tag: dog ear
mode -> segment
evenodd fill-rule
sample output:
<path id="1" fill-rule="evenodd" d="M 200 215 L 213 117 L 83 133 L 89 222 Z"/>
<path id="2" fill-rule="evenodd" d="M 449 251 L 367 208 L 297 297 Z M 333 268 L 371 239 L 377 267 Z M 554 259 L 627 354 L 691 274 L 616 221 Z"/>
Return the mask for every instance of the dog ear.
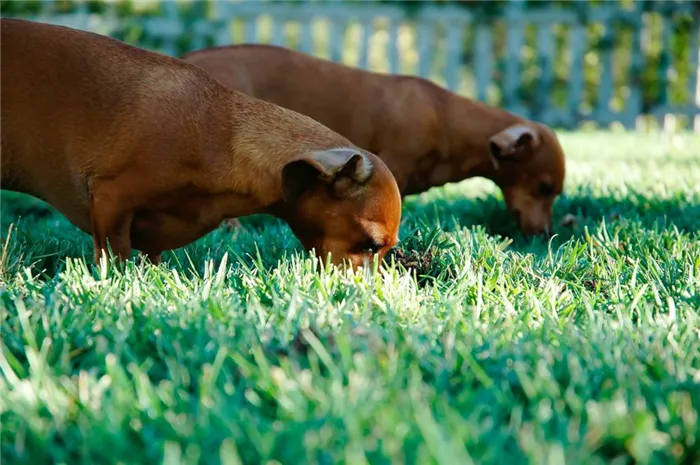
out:
<path id="1" fill-rule="evenodd" d="M 507 128 L 490 138 L 489 143 L 489 149 L 492 160 L 496 166 L 499 160 L 512 159 L 517 159 L 529 154 L 538 146 L 540 142 L 539 135 L 534 127 L 523 124 L 516 124 Z"/>
<path id="2" fill-rule="evenodd" d="M 298 160 L 293 161 L 284 166 L 282 173 L 283 196 L 287 202 L 296 202 L 306 190 L 318 182 L 322 182 L 332 187 L 336 195 L 341 196 L 347 194 L 349 189 L 366 183 L 373 171 L 372 163 L 364 154 L 357 150 L 349 149 L 333 149 L 314 152 Z"/>

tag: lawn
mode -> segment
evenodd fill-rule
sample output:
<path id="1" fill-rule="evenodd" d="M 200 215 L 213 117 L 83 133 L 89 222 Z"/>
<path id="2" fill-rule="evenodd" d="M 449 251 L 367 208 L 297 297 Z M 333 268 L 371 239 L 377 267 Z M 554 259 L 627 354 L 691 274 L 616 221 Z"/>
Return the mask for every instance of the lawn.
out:
<path id="1" fill-rule="evenodd" d="M 3 192 L 2 211 L 0 384 L 2 463 L 168 463 L 390 463 L 493 464 L 700 463 L 700 135 L 569 133 L 560 135 L 569 159 L 566 193 L 556 204 L 557 234 L 551 241 L 522 238 L 504 211 L 500 194 L 488 180 L 470 180 L 410 198 L 405 202 L 401 242 L 390 265 L 355 274 L 331 267 L 315 272 L 316 260 L 303 252 L 285 224 L 263 217 L 244 219 L 243 228 L 229 233 L 223 227 L 184 249 L 164 255 L 165 263 L 157 267 L 134 260 L 121 269 L 92 266 L 92 240 L 40 202 Z"/>

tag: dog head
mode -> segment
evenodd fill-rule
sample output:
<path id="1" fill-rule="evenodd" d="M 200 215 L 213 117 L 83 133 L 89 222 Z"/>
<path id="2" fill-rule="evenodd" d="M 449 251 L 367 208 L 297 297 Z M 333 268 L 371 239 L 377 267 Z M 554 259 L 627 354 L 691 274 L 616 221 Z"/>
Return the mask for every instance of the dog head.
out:
<path id="1" fill-rule="evenodd" d="M 544 125 L 529 122 L 514 124 L 489 138 L 489 153 L 495 172 L 494 180 L 503 191 L 508 210 L 516 216 L 520 228 L 526 235 L 552 234 L 553 203 L 563 190 L 565 171 L 564 153 L 554 132 Z"/>
<path id="2" fill-rule="evenodd" d="M 363 151 L 351 148 L 339 148 L 310 153 L 284 166 L 282 174 L 282 185 L 286 212 L 285 216 L 292 230 L 307 250 L 313 249 L 324 259 L 331 253 L 331 262 L 339 264 L 346 260 L 354 267 L 370 264 L 376 254 L 381 260 L 398 241 L 398 232 L 401 214 L 401 197 L 395 180 L 388 168 L 378 157 Z"/>

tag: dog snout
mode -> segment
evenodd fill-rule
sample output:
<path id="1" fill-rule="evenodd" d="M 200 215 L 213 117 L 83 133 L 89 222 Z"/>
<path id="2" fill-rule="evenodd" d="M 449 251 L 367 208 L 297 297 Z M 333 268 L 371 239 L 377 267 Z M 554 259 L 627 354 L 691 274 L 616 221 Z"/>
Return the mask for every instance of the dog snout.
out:
<path id="1" fill-rule="evenodd" d="M 516 222 L 520 225 L 522 226 L 523 223 L 522 214 L 521 210 L 517 209 L 512 209 L 511 212 L 515 218 Z"/>
<path id="2" fill-rule="evenodd" d="M 542 215 L 526 215 L 520 214 L 517 218 L 521 231 L 528 236 L 541 236 L 547 238 L 551 238 L 554 233 L 553 231 L 552 222 L 547 218 Z"/>
<path id="3" fill-rule="evenodd" d="M 554 234 L 551 224 L 542 225 L 530 224 L 521 224 L 521 229 L 526 235 L 533 236 L 538 236 L 542 237 L 546 239 L 550 239 Z"/>

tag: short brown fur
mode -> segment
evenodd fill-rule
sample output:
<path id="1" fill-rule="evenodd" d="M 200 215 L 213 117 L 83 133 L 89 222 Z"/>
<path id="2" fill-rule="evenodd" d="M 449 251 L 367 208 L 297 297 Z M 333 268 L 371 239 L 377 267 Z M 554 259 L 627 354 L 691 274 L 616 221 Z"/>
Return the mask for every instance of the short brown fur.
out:
<path id="1" fill-rule="evenodd" d="M 551 231 L 553 202 L 563 189 L 565 174 L 564 154 L 554 132 L 545 126 L 519 117 L 511 113 L 457 95 L 422 78 L 370 72 L 275 46 L 246 44 L 205 49 L 185 55 L 183 59 L 204 69 L 226 86 L 309 116 L 343 135 L 359 146 L 374 153 L 384 160 L 394 174 L 403 195 L 418 193 L 430 188 L 476 176 L 492 179 L 502 190 L 508 207 L 518 218 L 520 227 L 524 232 L 533 234 Z"/>
<path id="2" fill-rule="evenodd" d="M 96 261 L 109 244 L 119 258 L 127 258 L 134 247 L 158 261 L 163 251 L 182 247 L 216 228 L 222 220 L 255 213 L 269 213 L 286 220 L 307 249 L 313 248 L 324 257 L 329 251 L 335 264 L 346 258 L 356 267 L 378 253 L 381 257 L 396 243 L 402 202 L 394 177 L 379 158 L 354 146 L 347 139 L 306 116 L 225 88 L 202 70 L 180 60 L 149 52 L 101 35 L 29 21 L 1 19 L 1 122 L 2 188 L 27 193 L 47 201 L 81 229 L 93 235 Z"/>

